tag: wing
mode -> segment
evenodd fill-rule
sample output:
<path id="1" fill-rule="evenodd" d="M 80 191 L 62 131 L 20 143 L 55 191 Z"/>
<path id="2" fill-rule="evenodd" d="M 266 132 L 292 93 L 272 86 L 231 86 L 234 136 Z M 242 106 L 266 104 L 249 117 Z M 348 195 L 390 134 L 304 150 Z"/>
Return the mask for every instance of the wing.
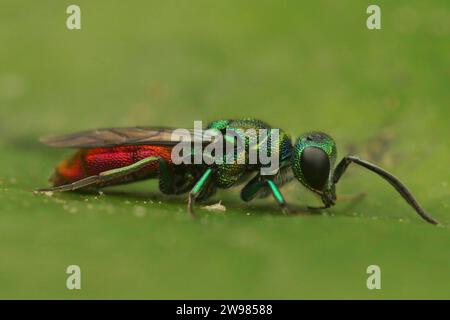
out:
<path id="1" fill-rule="evenodd" d="M 41 142 L 51 147 L 66 148 L 94 148 L 109 147 L 129 145 L 164 145 L 162 146 L 176 145 L 181 139 L 185 140 L 189 138 L 192 142 L 195 136 L 201 134 L 201 132 L 197 133 L 192 130 L 187 130 L 176 132 L 176 139 L 172 139 L 172 135 L 176 129 L 164 127 L 130 127 L 128 128 L 109 128 L 86 131 L 60 136 L 52 137 L 45 137 L 40 139 Z M 205 141 L 202 143 L 210 143 Z"/>

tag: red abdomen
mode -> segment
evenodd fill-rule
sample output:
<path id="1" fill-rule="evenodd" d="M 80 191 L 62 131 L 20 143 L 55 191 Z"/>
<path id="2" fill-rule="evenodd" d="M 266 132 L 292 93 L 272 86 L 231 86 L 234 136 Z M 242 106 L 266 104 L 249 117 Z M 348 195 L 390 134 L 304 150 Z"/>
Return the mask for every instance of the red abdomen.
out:
<path id="1" fill-rule="evenodd" d="M 118 147 L 105 148 L 83 149 L 78 151 L 72 157 L 61 162 L 56 169 L 55 174 L 51 177 L 51 182 L 56 186 L 70 183 L 90 176 L 97 175 L 101 172 L 130 165 L 145 158 L 153 156 L 158 156 L 163 158 L 171 164 L 171 153 L 172 147 L 162 146 L 120 146 Z M 142 178 L 155 176 L 158 171 L 158 162 L 150 164 L 139 171 L 137 175 Z"/>

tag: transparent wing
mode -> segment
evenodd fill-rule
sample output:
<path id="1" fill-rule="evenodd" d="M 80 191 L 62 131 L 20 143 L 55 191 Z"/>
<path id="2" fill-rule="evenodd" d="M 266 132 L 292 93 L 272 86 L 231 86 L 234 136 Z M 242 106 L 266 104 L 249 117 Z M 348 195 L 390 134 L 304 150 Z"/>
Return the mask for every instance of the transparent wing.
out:
<path id="1" fill-rule="evenodd" d="M 176 128 L 158 127 L 130 127 L 128 128 L 109 128 L 86 131 L 65 135 L 52 137 L 45 137 L 40 139 L 41 142 L 51 147 L 66 148 L 90 148 L 107 147 L 131 145 L 175 145 L 181 141 L 190 139 L 192 141 L 196 138 L 202 140 L 202 133 L 191 130 L 184 130 L 175 132 Z M 204 143 L 209 143 L 204 140 Z"/>

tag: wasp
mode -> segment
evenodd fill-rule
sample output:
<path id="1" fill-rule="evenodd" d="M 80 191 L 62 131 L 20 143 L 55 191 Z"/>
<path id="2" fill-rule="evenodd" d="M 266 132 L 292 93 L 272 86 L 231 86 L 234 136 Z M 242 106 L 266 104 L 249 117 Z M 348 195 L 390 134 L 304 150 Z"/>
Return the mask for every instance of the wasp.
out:
<path id="1" fill-rule="evenodd" d="M 194 217 L 194 204 L 196 200 L 203 200 L 212 196 L 217 189 L 226 189 L 243 184 L 240 194 L 242 201 L 248 202 L 255 198 L 262 198 L 272 195 L 284 213 L 292 213 L 279 189 L 295 179 L 320 198 L 324 205 L 312 209 L 327 209 L 336 204 L 336 185 L 351 163 L 358 165 L 376 174 L 388 182 L 409 205 L 426 221 L 432 224 L 438 224 L 437 220 L 425 212 L 405 185 L 395 176 L 376 165 L 352 155 L 345 156 L 336 166 L 337 151 L 336 144 L 332 137 L 322 132 L 307 132 L 294 141 L 282 129 L 277 129 L 278 134 L 276 140 L 267 139 L 268 144 L 274 147 L 271 156 L 277 158 L 279 165 L 278 170 L 268 174 L 261 174 L 262 164 L 258 162 L 251 164 L 237 160 L 247 157 L 244 149 L 244 155 L 234 150 L 223 155 L 230 161 L 214 163 L 186 163 L 175 164 L 171 153 L 179 142 L 172 139 L 175 128 L 161 127 L 132 127 L 100 129 L 41 139 L 47 146 L 74 148 L 79 149 L 76 153 L 59 164 L 51 178 L 52 187 L 38 190 L 58 192 L 79 190 L 96 189 L 147 179 L 155 178 L 159 180 L 159 188 L 162 193 L 170 195 L 188 194 L 188 210 Z M 275 130 L 271 126 L 260 120 L 245 118 L 212 121 L 206 128 L 219 131 L 225 138 L 230 136 L 230 132 L 241 134 L 242 130 Z M 249 140 L 259 140 L 254 136 L 244 141 L 247 148 Z M 196 151 L 191 152 L 183 157 L 192 157 Z M 264 148 L 257 141 L 256 148 Z M 202 141 L 202 149 L 205 144 L 209 141 Z"/>

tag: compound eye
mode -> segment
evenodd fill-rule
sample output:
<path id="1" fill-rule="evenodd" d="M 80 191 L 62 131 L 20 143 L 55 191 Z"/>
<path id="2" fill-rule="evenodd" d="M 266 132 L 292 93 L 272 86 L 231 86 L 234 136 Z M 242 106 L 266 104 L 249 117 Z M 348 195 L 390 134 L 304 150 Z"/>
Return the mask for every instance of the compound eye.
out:
<path id="1" fill-rule="evenodd" d="M 317 190 L 322 190 L 325 186 L 327 182 L 329 176 L 330 168 L 330 162 L 327 154 L 321 149 L 317 147 L 306 147 L 302 152 L 300 159 L 300 165 L 302 172 L 304 178 L 310 187 Z"/>

